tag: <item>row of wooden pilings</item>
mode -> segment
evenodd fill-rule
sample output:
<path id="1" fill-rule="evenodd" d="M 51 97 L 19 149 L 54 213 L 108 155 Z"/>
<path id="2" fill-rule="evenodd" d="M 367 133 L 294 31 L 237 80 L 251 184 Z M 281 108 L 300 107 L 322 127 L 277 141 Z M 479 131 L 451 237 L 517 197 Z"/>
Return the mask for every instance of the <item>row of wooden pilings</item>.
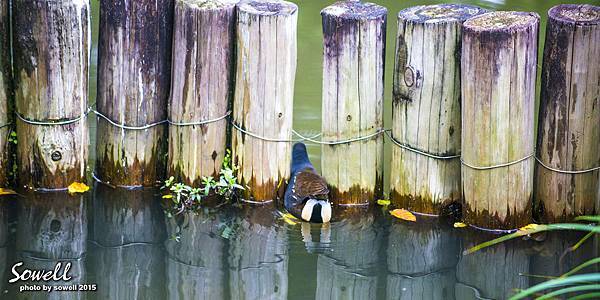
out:
<path id="1" fill-rule="evenodd" d="M 469 5 L 438 5 L 413 7 L 399 12 L 393 92 L 393 127 L 385 131 L 383 121 L 385 49 L 387 10 L 377 4 L 344 0 L 322 10 L 324 43 L 322 139 L 304 139 L 322 144 L 322 173 L 332 187 L 332 199 L 339 204 L 360 205 L 372 202 L 383 195 L 383 152 L 384 132 L 393 143 L 390 195 L 394 205 L 422 213 L 438 214 L 450 203 L 462 203 L 466 222 L 489 228 L 514 228 L 531 222 L 534 205 L 545 221 L 561 221 L 575 215 L 596 213 L 600 196 L 600 125 L 599 91 L 600 61 L 600 8 L 588 5 L 563 5 L 550 9 L 542 72 L 542 85 L 537 148 L 534 128 L 539 16 L 531 12 L 491 12 Z M 106 0 L 100 2 L 100 24 L 97 109 L 88 109 L 88 76 L 90 40 L 90 9 L 88 1 L 12 0 L 12 76 L 9 55 L 8 7 L 2 2 L 1 42 L 2 90 L 0 118 L 10 124 L 11 96 L 14 92 L 19 187 L 48 190 L 63 189 L 72 182 L 85 180 L 88 138 L 86 115 L 93 111 L 98 117 L 95 178 L 115 186 L 152 186 L 170 174 L 187 183 L 199 185 L 203 176 L 217 176 L 229 142 L 247 200 L 263 202 L 278 198 L 289 175 L 296 59 L 297 5 L 283 1 Z M 2 145 L 8 144 L 9 125 L 1 128 Z M 9 151 L 2 151 L 3 170 L 8 171 Z"/>

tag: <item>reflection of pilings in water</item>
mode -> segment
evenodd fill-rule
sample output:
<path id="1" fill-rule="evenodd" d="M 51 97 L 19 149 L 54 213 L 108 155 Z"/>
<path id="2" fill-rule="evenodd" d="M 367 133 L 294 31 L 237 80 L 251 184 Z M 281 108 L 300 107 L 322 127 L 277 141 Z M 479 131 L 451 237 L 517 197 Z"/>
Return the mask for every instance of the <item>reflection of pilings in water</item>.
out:
<path id="1" fill-rule="evenodd" d="M 373 270 L 378 261 L 378 253 L 381 246 L 382 236 L 374 224 L 374 219 L 372 215 L 366 213 L 361 216 L 357 214 L 352 217 L 331 225 L 331 249 L 329 253 L 319 255 L 317 265 L 317 282 L 316 299 L 372 299 L 376 295 L 378 279 Z"/>
<path id="2" fill-rule="evenodd" d="M 598 256 L 598 252 L 594 250 L 594 243 L 593 239 L 589 239 L 579 246 L 579 248 L 573 251 L 568 251 L 568 249 L 580 241 L 586 233 L 572 232 L 554 232 L 547 235 L 546 239 L 541 243 L 534 244 L 534 248 L 538 251 L 532 256 L 531 261 L 530 274 L 534 275 L 551 276 L 559 276 L 586 261 Z M 535 276 L 531 278 L 531 284 L 537 284 L 549 279 Z M 585 271 L 593 272 L 594 268 L 586 268 Z"/>
<path id="3" fill-rule="evenodd" d="M 275 208 L 271 205 L 246 207 L 246 213 L 235 220 L 235 236 L 231 237 L 229 255 L 231 299 L 286 299 L 288 290 L 288 268 L 287 235 L 285 228 L 277 226 L 274 221 L 274 212 Z"/>
<path id="4" fill-rule="evenodd" d="M 51 286 L 85 284 L 85 258 L 87 235 L 86 201 L 80 196 L 72 196 L 62 192 L 54 192 L 52 193 L 27 193 L 24 197 L 19 199 L 19 206 L 16 245 L 17 255 L 17 262 L 22 260 L 23 264 L 19 269 L 53 270 L 58 262 L 62 264 L 61 273 L 65 268 L 67 263 L 71 264 L 68 274 L 72 279 L 68 281 L 51 281 L 44 283 Z M 19 293 L 20 286 L 28 284 L 39 284 L 39 282 L 20 282 L 11 286 L 12 298 L 23 299 L 80 299 L 85 297 L 83 292 L 70 292 L 54 291 L 50 293 L 30 292 Z"/>
<path id="5" fill-rule="evenodd" d="M 66 193 L 58 192 L 51 193 L 29 193 L 23 198 L 19 199 L 19 205 L 17 235 L 17 251 L 27 253 L 31 256 L 42 258 L 65 259 L 81 258 L 85 251 L 87 236 L 87 218 L 85 210 L 86 202 L 82 196 L 71 196 Z"/>
<path id="6" fill-rule="evenodd" d="M 524 244 L 528 243 L 521 240 L 511 240 L 498 245 L 483 249 L 471 254 L 461 256 L 456 269 L 457 283 L 455 290 L 456 299 L 476 299 L 479 293 L 479 298 L 502 299 L 508 298 L 508 296 L 514 294 L 515 290 L 529 287 L 530 282 L 528 277 L 518 275 L 528 273 L 530 265 L 530 257 L 528 256 L 527 249 Z M 478 232 L 465 232 L 463 243 L 465 249 L 497 237 L 493 235 L 477 233 Z"/>
<path id="7" fill-rule="evenodd" d="M 454 299 L 454 287 L 456 280 L 455 269 L 460 251 L 460 242 L 450 229 L 434 223 L 407 224 L 394 221 L 390 228 L 387 253 L 387 264 L 389 273 L 387 278 L 386 299 L 434 299 L 447 300 Z"/>
<path id="8" fill-rule="evenodd" d="M 145 189 L 131 190 L 111 187 L 97 183 L 94 190 L 92 239 L 97 246 L 90 249 L 88 259 L 93 267 L 90 271 L 94 283 L 98 284 L 97 296 L 102 299 L 164 299 L 165 295 L 163 280 L 164 268 L 163 249 L 162 245 L 165 235 L 163 212 L 158 199 L 154 195 L 158 192 L 153 189 Z"/>
<path id="9" fill-rule="evenodd" d="M 223 253 L 225 249 L 225 242 L 219 233 L 222 220 L 221 216 L 202 213 L 185 212 L 185 213 L 167 219 L 167 231 L 169 238 L 165 243 L 168 254 L 166 258 L 167 278 L 167 299 L 223 299 L 225 280 L 223 260 Z"/>

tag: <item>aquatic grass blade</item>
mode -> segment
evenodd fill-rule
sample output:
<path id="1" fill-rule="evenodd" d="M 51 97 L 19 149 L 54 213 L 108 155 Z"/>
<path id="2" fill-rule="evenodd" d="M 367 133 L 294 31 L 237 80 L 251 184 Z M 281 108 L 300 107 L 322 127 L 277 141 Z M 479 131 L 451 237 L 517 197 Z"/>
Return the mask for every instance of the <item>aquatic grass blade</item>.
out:
<path id="1" fill-rule="evenodd" d="M 590 284 L 586 285 L 579 285 L 565 288 L 554 291 L 537 298 L 535 299 L 538 300 L 543 300 L 554 299 L 554 297 L 570 293 L 588 291 L 600 290 L 600 284 Z"/>
<path id="2" fill-rule="evenodd" d="M 571 297 L 572 298 L 568 298 L 568 300 L 574 300 L 593 299 L 600 299 L 600 292 L 594 292 L 596 293 L 591 293 L 583 294 Z"/>
<path id="3" fill-rule="evenodd" d="M 600 215 L 595 215 L 593 216 L 580 216 L 575 218 L 574 220 L 577 221 L 587 221 L 596 222 L 600 223 Z"/>
<path id="4" fill-rule="evenodd" d="M 560 276 L 562 277 L 561 278 L 567 277 L 572 275 L 589 266 L 600 263 L 600 257 L 596 257 L 596 258 L 591 259 L 575 267 L 569 271 Z"/>
<path id="5" fill-rule="evenodd" d="M 575 275 L 570 277 L 554 279 L 545 282 L 524 290 L 509 298 L 509 300 L 515 300 L 524 299 L 539 292 L 550 289 L 562 287 L 570 285 L 577 284 L 593 282 L 600 282 L 600 273 L 592 273 L 594 274 Z"/>

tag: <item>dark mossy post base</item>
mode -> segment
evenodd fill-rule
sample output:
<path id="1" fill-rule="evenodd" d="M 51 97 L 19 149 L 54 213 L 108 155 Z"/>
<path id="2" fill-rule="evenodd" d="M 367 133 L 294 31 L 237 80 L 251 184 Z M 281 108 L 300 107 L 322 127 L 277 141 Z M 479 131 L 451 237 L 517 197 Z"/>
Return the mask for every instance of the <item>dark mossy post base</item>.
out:
<path id="1" fill-rule="evenodd" d="M 12 101 L 13 97 L 12 82 L 11 50 L 10 43 L 10 28 L 9 5 L 9 1 L 0 1 L 0 187 L 6 187 L 10 185 L 9 175 L 12 170 L 11 159 L 13 147 L 9 141 L 9 137 L 14 119 L 11 114 L 13 106 Z"/>
<path id="2" fill-rule="evenodd" d="M 390 195 L 392 203 L 396 206 L 422 213 L 439 214 L 445 205 L 461 200 L 460 152 L 461 132 L 460 81 L 460 58 L 462 30 L 462 24 L 466 19 L 487 12 L 476 6 L 453 4 L 433 5 L 412 7 L 399 12 L 398 17 L 398 33 L 396 49 L 396 58 L 394 70 L 392 136 L 397 143 L 438 157 L 429 157 L 392 144 L 392 161 L 390 179 Z"/>
<path id="3" fill-rule="evenodd" d="M 245 189 L 243 199 L 260 202 L 271 201 L 277 198 L 279 191 L 285 190 L 285 181 L 289 178 L 292 145 L 288 142 L 292 137 L 293 101 L 297 54 L 297 23 L 298 9 L 296 5 L 285 1 L 267 0 L 265 1 L 244 1 L 238 5 L 237 24 L 237 45 L 236 84 L 234 96 L 233 119 L 235 126 L 247 132 L 245 133 L 238 129 L 233 129 L 232 138 L 232 148 L 234 160 L 239 167 L 238 178 Z"/>
<path id="4" fill-rule="evenodd" d="M 452 229 L 448 228 L 443 224 L 439 224 L 437 219 L 431 219 L 431 221 L 425 220 L 410 224 L 395 222 L 391 225 L 387 245 L 387 266 L 388 270 L 386 291 L 387 299 L 419 299 L 454 300 L 454 287 L 456 283 L 455 269 L 460 253 L 460 243 L 452 233 Z"/>
<path id="5" fill-rule="evenodd" d="M 62 189 L 76 181 L 80 182 L 85 180 L 85 175 L 89 141 L 87 124 L 85 116 L 88 108 L 88 76 L 90 41 L 89 23 L 90 19 L 90 9 L 89 2 L 85 0 L 60 1 L 48 0 L 14 0 L 12 9 L 13 15 L 15 100 L 17 112 L 20 116 L 16 122 L 19 141 L 17 149 L 20 186 L 35 189 Z"/>
<path id="6" fill-rule="evenodd" d="M 324 43 L 323 66 L 322 137 L 324 141 L 340 141 L 373 135 L 373 138 L 348 143 L 322 146 L 322 173 L 331 188 L 330 198 L 335 204 L 358 205 L 369 204 L 383 195 L 383 135 L 378 133 L 383 127 L 384 73 L 387 9 L 375 4 L 356 1 L 336 2 L 322 10 Z"/>
<path id="7" fill-rule="evenodd" d="M 167 102 L 171 77 L 171 56 L 174 0 L 101 0 L 100 5 L 100 14 L 97 110 L 115 124 L 138 128 L 164 121 L 167 117 Z M 165 124 L 137 130 L 120 128 L 99 117 L 97 126 L 96 163 L 96 176 L 101 180 L 116 186 L 150 186 L 163 179 L 166 168 L 165 160 L 167 136 Z"/>
<path id="8" fill-rule="evenodd" d="M 596 169 L 600 164 L 600 7 L 588 5 L 558 5 L 549 10 L 543 61 L 537 149 L 538 163 L 536 168 L 535 187 L 535 196 L 536 206 L 542 213 L 541 222 L 562 222 L 571 221 L 574 216 L 598 214 L 600 208 L 598 204 L 599 199 L 600 169 Z"/>
<path id="9" fill-rule="evenodd" d="M 533 186 L 534 150 L 534 116 L 537 49 L 539 18 L 538 14 L 525 12 L 492 12 L 475 17 L 464 22 L 462 43 L 461 72 L 462 106 L 462 179 L 464 198 L 463 214 L 465 222 L 482 227 L 500 229 L 511 229 L 523 226 L 531 222 Z"/>
<path id="10" fill-rule="evenodd" d="M 97 297 L 103 299 L 131 299 L 135 298 L 152 299 L 165 299 L 165 291 L 162 279 L 165 268 L 163 245 L 165 239 L 164 218 L 163 209 L 159 201 L 153 201 L 156 196 L 156 189 L 138 189 L 134 190 L 110 187 L 101 183 L 96 183 L 94 189 L 94 198 L 92 207 L 93 221 L 90 232 L 91 238 L 96 244 L 88 248 L 88 273 L 94 273 L 95 282 L 98 286 Z"/>
<path id="11" fill-rule="evenodd" d="M 228 123 L 226 118 L 222 118 L 228 111 L 233 89 L 233 77 L 235 37 L 235 6 L 238 0 L 207 0 L 203 1 L 189 0 L 177 0 L 175 4 L 173 55 L 173 72 L 169 105 L 169 119 L 175 123 L 190 124 L 185 126 L 169 125 L 168 175 L 176 177 L 178 181 L 198 186 L 205 176 L 218 177 L 226 150 L 226 143 Z M 218 119 L 218 121 L 196 125 L 191 124 Z"/>

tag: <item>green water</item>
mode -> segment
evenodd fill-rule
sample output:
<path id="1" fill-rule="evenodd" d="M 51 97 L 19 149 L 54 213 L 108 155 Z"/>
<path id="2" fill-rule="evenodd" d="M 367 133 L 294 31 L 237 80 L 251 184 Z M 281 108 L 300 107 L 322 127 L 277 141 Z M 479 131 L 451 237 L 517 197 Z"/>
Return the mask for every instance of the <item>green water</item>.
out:
<path id="1" fill-rule="evenodd" d="M 493 237 L 465 229 L 455 229 L 440 220 L 419 217 L 418 224 L 407 224 L 390 218 L 387 213 L 378 209 L 361 212 L 360 216 L 329 225 L 289 224 L 281 219 L 276 208 L 231 208 L 169 218 L 165 217 L 155 191 L 114 190 L 97 184 L 82 201 L 66 196 L 41 197 L 41 201 L 28 197 L 17 202 L 0 202 L 0 241 L 7 241 L 6 247 L 0 248 L 0 268 L 7 271 L 0 279 L 2 299 L 291 299 L 502 299 L 541 280 L 526 274 L 558 275 L 592 256 L 598 256 L 600 241 L 590 241 L 574 252 L 565 254 L 565 249 L 578 241 L 580 234 L 550 235 L 542 238 L 544 242 L 520 240 L 466 256 L 461 253 L 470 246 Z M 299 7 L 298 32 L 298 67 L 295 91 L 294 127 L 301 132 L 319 132 L 321 127 L 322 42 L 320 10 L 332 1 L 295 0 Z M 72 284 L 97 284 L 97 291 L 64 293 L 19 292 L 19 284 L 7 284 L 13 264 L 21 260 L 30 268 L 52 269 L 57 261 L 71 262 Z M 385 1 L 377 1 L 389 10 L 386 61 L 385 123 L 389 126 L 391 119 L 391 77 L 396 31 L 396 15 L 399 10 L 414 5 L 441 3 L 441 1 Z M 546 11 L 560 1 L 457 1 L 495 10 L 535 11 L 542 17 L 541 40 L 545 29 Z M 90 102 L 95 101 L 99 1 L 92 1 L 93 37 Z M 320 147 L 309 145 L 310 156 L 316 166 L 320 165 Z M 392 144 L 385 143 L 386 154 L 388 161 Z"/>

